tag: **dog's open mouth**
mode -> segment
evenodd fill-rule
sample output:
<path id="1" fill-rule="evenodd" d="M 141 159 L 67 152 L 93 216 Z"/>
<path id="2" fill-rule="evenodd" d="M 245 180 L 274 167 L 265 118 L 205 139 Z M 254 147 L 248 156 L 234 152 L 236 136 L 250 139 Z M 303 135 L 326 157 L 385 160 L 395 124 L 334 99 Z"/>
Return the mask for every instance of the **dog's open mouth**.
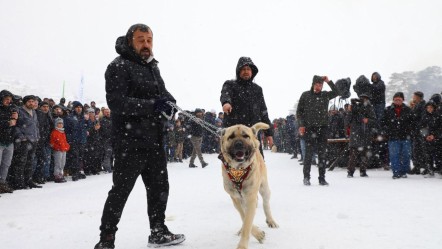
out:
<path id="1" fill-rule="evenodd" d="M 234 161 L 240 162 L 244 162 L 249 157 L 250 153 L 249 151 L 239 150 L 237 151 L 235 151 L 233 158 L 236 160 Z"/>

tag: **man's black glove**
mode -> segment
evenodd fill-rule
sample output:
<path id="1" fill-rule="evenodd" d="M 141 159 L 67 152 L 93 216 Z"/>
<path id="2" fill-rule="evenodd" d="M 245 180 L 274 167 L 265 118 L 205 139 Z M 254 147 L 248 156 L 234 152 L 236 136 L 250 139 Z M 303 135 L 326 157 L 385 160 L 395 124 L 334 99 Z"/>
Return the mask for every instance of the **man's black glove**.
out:
<path id="1" fill-rule="evenodd" d="M 174 108 L 166 102 L 172 101 L 166 98 L 162 97 L 158 99 L 157 99 L 154 104 L 154 111 L 161 114 L 163 112 L 170 116 L 171 115 L 174 113 Z"/>

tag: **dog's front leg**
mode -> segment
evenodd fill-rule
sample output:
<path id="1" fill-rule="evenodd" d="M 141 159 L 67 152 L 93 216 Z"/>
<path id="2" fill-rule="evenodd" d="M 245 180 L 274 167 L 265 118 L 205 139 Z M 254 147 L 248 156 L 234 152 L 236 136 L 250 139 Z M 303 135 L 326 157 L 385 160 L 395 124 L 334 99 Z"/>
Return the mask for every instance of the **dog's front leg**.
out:
<path id="1" fill-rule="evenodd" d="M 244 216 L 242 229 L 240 242 L 239 243 L 237 249 L 247 249 L 249 244 L 250 236 L 252 230 L 254 217 L 256 212 L 256 208 L 257 202 L 256 194 L 250 194 L 246 196 L 245 195 L 243 202 L 244 200 L 243 206 L 244 204 Z"/>

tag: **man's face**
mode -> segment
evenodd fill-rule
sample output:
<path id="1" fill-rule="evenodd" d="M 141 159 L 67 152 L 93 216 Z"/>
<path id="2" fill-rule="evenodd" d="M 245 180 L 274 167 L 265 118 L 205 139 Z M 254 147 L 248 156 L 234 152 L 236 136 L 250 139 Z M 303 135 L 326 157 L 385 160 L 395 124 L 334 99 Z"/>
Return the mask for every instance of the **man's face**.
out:
<path id="1" fill-rule="evenodd" d="M 317 93 L 321 92 L 323 87 L 323 84 L 321 83 L 315 83 L 313 87 L 314 92 Z"/>
<path id="2" fill-rule="evenodd" d="M 96 104 L 95 102 L 94 102 L 89 103 L 92 105 L 90 106 L 95 108 Z"/>
<path id="3" fill-rule="evenodd" d="M 399 106 L 401 106 L 402 105 L 404 100 L 403 99 L 399 97 L 395 97 L 393 100 L 394 105 Z"/>
<path id="4" fill-rule="evenodd" d="M 138 30 L 134 32 L 132 41 L 128 41 L 134 49 L 137 55 L 138 54 L 142 59 L 146 60 L 152 55 L 153 39 L 153 35 L 151 31 L 147 32 L 143 32 L 139 30 Z"/>
<path id="5" fill-rule="evenodd" d="M 376 74 L 372 76 L 372 82 L 377 82 L 378 80 L 377 75 Z"/>
<path id="6" fill-rule="evenodd" d="M 434 109 L 435 108 L 431 105 L 429 105 L 426 107 L 426 111 L 429 113 L 433 113 Z"/>
<path id="7" fill-rule="evenodd" d="M 243 67 L 242 67 L 240 71 L 240 75 L 239 75 L 241 79 L 246 80 L 250 80 L 252 76 L 252 70 L 249 66 L 245 66 Z"/>
<path id="8" fill-rule="evenodd" d="M 3 98 L 2 103 L 3 106 L 8 106 L 10 105 L 12 101 L 12 97 L 8 96 L 7 96 Z"/>
<path id="9" fill-rule="evenodd" d="M 110 116 L 110 110 L 109 109 L 105 109 L 103 112 L 103 114 L 104 116 L 109 118 Z"/>
<path id="10" fill-rule="evenodd" d="M 34 109 L 35 105 L 35 103 L 36 101 L 32 99 L 30 99 L 25 103 L 25 107 L 28 109 Z"/>
<path id="11" fill-rule="evenodd" d="M 49 105 L 44 105 L 40 107 L 40 110 L 44 113 L 48 113 L 49 111 Z"/>
<path id="12" fill-rule="evenodd" d="M 414 94 L 413 93 L 412 99 L 414 103 L 419 103 L 421 100 L 422 99 L 418 96 Z"/>
<path id="13" fill-rule="evenodd" d="M 76 108 L 74 109 L 77 114 L 83 113 L 82 112 L 82 107 L 80 106 L 76 106 L 78 107 L 74 107 Z"/>
<path id="14" fill-rule="evenodd" d="M 57 108 L 54 109 L 53 112 L 55 115 L 60 116 L 62 115 L 62 109 L 57 107 Z"/>

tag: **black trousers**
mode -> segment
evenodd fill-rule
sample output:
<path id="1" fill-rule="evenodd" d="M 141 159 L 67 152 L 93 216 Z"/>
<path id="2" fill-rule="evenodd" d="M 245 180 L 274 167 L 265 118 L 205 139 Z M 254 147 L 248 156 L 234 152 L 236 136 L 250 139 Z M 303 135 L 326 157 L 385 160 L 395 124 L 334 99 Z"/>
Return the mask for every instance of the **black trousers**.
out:
<path id="1" fill-rule="evenodd" d="M 129 196 L 139 175 L 141 176 L 145 186 L 147 198 L 147 210 L 151 230 L 160 229 L 164 228 L 165 214 L 169 192 L 169 186 L 166 157 L 164 149 L 160 146 L 150 149 L 140 149 L 128 151 L 124 149 L 114 148 L 115 152 L 115 159 L 113 175 L 113 184 L 112 188 L 109 192 L 104 207 L 100 228 L 102 237 L 107 234 L 113 234 L 118 230 L 117 225 L 121 217 L 124 207 Z"/>
<path id="2" fill-rule="evenodd" d="M 310 179 L 311 164 L 313 155 L 317 148 L 318 159 L 318 163 L 319 177 L 321 178 L 325 178 L 326 161 L 327 143 L 327 138 L 328 126 L 321 126 L 319 127 L 306 127 L 304 138 L 306 143 L 306 149 L 304 161 L 303 166 L 303 170 L 304 178 Z"/>
<path id="3" fill-rule="evenodd" d="M 24 142 L 14 143 L 14 149 L 13 162 L 11 166 L 11 185 L 15 188 L 22 188 L 26 187 L 29 181 L 32 180 L 33 168 L 32 164 L 35 159 L 36 147 L 36 143 L 31 142 L 27 141 L 22 141 Z"/>
<path id="4" fill-rule="evenodd" d="M 426 168 L 426 157 L 424 156 L 425 150 L 425 143 L 423 138 L 419 135 L 414 135 L 412 138 L 412 159 L 415 170 L 416 169 Z"/>

